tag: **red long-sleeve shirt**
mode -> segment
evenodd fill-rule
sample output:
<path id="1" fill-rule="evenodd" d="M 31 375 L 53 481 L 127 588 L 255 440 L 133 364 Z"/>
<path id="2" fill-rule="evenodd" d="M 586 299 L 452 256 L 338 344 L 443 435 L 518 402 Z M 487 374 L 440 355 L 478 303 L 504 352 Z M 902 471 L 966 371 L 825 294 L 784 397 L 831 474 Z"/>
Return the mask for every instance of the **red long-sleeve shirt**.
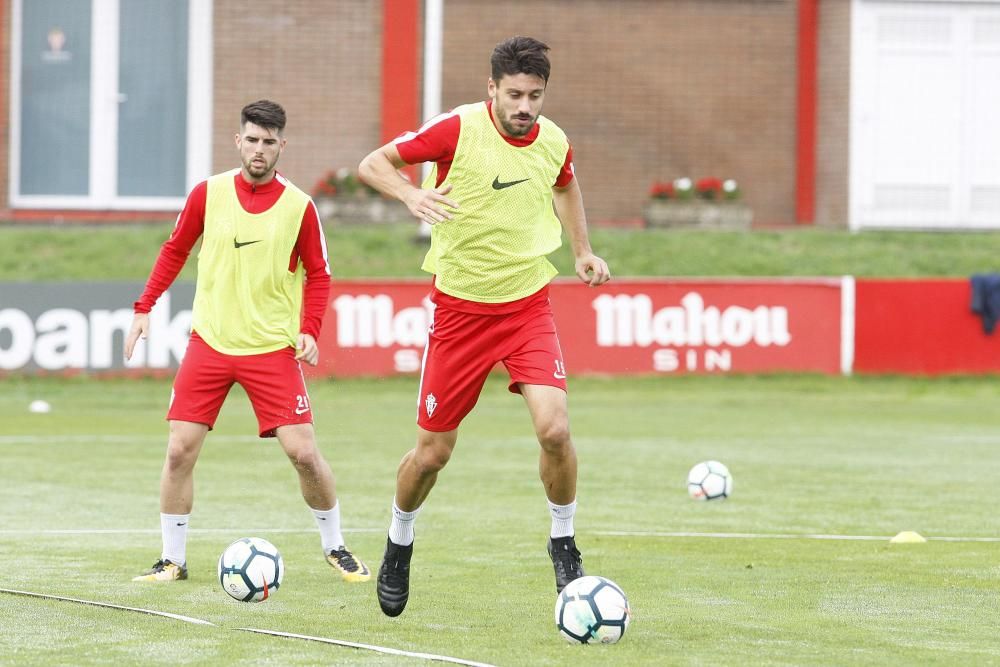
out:
<path id="1" fill-rule="evenodd" d="M 294 271 L 300 260 L 305 270 L 302 325 L 301 330 L 318 340 L 328 302 L 330 289 L 330 274 L 325 237 L 315 205 L 311 204 L 305 209 L 296 243 L 289 259 L 289 271 Z M 148 313 L 161 295 L 168 289 L 181 271 L 195 244 L 203 232 L 207 194 L 207 181 L 202 181 L 192 190 L 169 238 L 162 246 L 142 294 L 133 306 L 136 313 Z M 270 182 L 260 185 L 249 184 L 238 172 L 234 178 L 239 201 L 247 212 L 257 214 L 267 211 L 278 199 L 286 187 L 284 178 L 277 174 Z"/>

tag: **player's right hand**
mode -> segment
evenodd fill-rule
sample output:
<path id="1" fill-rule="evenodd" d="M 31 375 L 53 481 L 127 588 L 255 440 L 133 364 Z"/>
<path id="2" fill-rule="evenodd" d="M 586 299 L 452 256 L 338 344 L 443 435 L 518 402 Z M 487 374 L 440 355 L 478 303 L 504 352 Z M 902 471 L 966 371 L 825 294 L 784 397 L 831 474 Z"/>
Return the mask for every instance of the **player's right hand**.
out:
<path id="1" fill-rule="evenodd" d="M 149 326 L 149 313 L 135 313 L 129 333 L 126 339 L 124 352 L 126 361 L 131 359 L 136 343 L 140 336 L 144 340 L 147 338 Z"/>
<path id="2" fill-rule="evenodd" d="M 590 287 L 597 287 L 605 283 L 611 279 L 611 275 L 610 270 L 605 260 L 591 253 L 586 254 L 577 258 L 575 262 L 575 269 L 579 278 Z"/>
<path id="3" fill-rule="evenodd" d="M 437 188 L 431 189 L 414 188 L 404 201 L 411 213 L 420 220 L 432 225 L 443 221 L 452 219 L 452 212 L 459 210 L 458 204 L 446 196 L 452 189 L 452 184 L 445 184 Z"/>

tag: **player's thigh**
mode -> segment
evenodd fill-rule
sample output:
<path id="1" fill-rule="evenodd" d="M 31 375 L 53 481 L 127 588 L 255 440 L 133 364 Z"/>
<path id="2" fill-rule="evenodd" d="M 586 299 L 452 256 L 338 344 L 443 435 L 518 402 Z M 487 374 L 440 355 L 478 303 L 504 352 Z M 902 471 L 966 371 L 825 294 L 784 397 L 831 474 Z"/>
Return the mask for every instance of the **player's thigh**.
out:
<path id="1" fill-rule="evenodd" d="M 181 457 L 187 459 L 197 459 L 205 440 L 209 427 L 203 423 L 180 420 L 169 420 L 168 450 L 172 457 Z"/>
<path id="2" fill-rule="evenodd" d="M 217 352 L 196 335 L 192 335 L 173 383 L 167 418 L 172 421 L 190 422 L 204 425 L 209 429 L 213 428 L 220 410 L 235 380 L 235 370 L 230 356 Z"/>
<path id="3" fill-rule="evenodd" d="M 556 387 L 550 385 L 522 384 L 520 389 L 534 421 L 539 422 L 566 421 L 568 413 L 568 404 L 566 392 Z"/>
<path id="4" fill-rule="evenodd" d="M 458 433 L 457 429 L 440 432 L 431 431 L 418 427 L 417 442 L 415 452 L 415 456 L 420 467 L 435 470 L 439 470 L 445 466 L 450 459 L 456 444 Z"/>
<path id="5" fill-rule="evenodd" d="M 486 317 L 439 309 L 435 311 L 433 328 L 429 333 L 422 364 L 418 401 L 418 426 L 430 432 L 444 432 L 456 429 L 477 402 L 489 373 L 498 360 L 496 351 L 498 343 Z"/>
<path id="6" fill-rule="evenodd" d="M 298 464 L 314 465 L 319 454 L 317 447 L 314 426 L 310 423 L 299 423 L 279 426 L 275 428 L 275 434 L 284 452 L 293 463 Z"/>
<path id="7" fill-rule="evenodd" d="M 551 446 L 560 446 L 568 443 L 570 438 L 569 427 L 567 394 L 564 390 L 551 385 L 529 384 L 521 383 L 519 388 L 528 408 L 536 434 L 543 447 Z"/>
<path id="8" fill-rule="evenodd" d="M 247 393 L 256 416 L 261 437 L 272 437 L 279 426 L 295 424 L 311 424 L 313 420 L 312 409 L 300 363 L 294 357 L 294 349 L 290 347 L 273 352 L 242 357 L 239 361 L 236 379 Z"/>
<path id="9" fill-rule="evenodd" d="M 566 391 L 566 368 L 554 321 L 550 312 L 542 310 L 519 318 L 505 342 L 503 362 L 511 378 L 509 388 L 511 392 L 519 393 L 522 385 L 541 385 L 554 387 Z"/>

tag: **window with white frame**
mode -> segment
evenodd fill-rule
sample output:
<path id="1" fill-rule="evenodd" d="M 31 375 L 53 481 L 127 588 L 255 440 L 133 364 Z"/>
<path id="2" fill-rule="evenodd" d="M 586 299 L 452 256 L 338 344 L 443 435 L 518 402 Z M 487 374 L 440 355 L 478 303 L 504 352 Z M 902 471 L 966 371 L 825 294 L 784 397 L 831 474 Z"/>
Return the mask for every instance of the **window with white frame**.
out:
<path id="1" fill-rule="evenodd" d="M 14 0 L 12 29 L 10 203 L 15 208 L 57 208 L 154 210 L 180 208 L 189 186 L 208 175 L 210 160 L 211 34 L 211 0 Z"/>

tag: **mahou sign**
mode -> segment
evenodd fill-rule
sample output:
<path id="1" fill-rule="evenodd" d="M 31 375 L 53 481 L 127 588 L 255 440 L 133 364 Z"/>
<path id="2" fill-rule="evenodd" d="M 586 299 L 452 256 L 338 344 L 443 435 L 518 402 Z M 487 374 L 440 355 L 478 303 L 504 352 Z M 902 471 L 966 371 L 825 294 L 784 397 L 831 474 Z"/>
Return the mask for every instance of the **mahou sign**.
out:
<path id="1" fill-rule="evenodd" d="M 616 280 L 594 290 L 573 279 L 560 279 L 551 286 L 551 296 L 568 374 L 662 374 L 794 371 L 849 373 L 852 367 L 854 332 L 854 281 L 849 278 L 802 280 Z M 141 283 L 37 284 L 0 283 L 0 371 L 46 372 L 79 370 L 88 372 L 162 370 L 176 368 L 186 349 L 194 290 L 191 284 L 176 284 L 152 309 L 150 339 L 141 341 L 130 364 L 123 361 L 123 343 L 132 319 L 131 303 L 142 290 Z M 320 342 L 320 366 L 305 369 L 312 376 L 382 376 L 419 373 L 433 306 L 428 299 L 429 279 L 405 280 L 334 281 Z"/>
<path id="2" fill-rule="evenodd" d="M 593 290 L 570 278 L 556 280 L 550 291 L 568 374 L 661 374 L 805 371 L 836 374 L 856 372 L 921 374 L 1000 373 L 1000 331 L 986 334 L 981 318 L 970 310 L 970 284 L 966 279 L 861 280 L 846 277 L 805 279 L 616 280 Z M 187 348 L 194 284 L 176 283 L 151 312 L 149 338 L 139 344 L 130 363 L 123 361 L 123 344 L 132 319 L 132 302 L 144 287 L 139 283 L 0 283 L 0 376 L 7 372 L 41 373 L 71 371 L 128 373 L 167 372 L 176 368 Z M 320 367 L 305 369 L 312 376 L 381 376 L 418 373 L 434 306 L 427 299 L 430 279 L 402 280 L 334 281 L 321 340 Z"/>
<path id="3" fill-rule="evenodd" d="M 551 298 L 568 372 L 623 374 L 648 373 L 717 373 L 774 371 L 849 372 L 853 337 L 841 335 L 850 317 L 842 314 L 852 307 L 853 283 L 848 279 L 782 280 L 725 280 L 698 281 L 618 280 L 593 290 L 574 280 L 558 280 L 551 286 Z M 329 313 L 321 340 L 321 364 L 311 374 L 344 376 L 418 373 L 427 332 L 434 310 L 427 297 L 429 281 L 401 282 L 344 281 L 334 283 Z"/>

